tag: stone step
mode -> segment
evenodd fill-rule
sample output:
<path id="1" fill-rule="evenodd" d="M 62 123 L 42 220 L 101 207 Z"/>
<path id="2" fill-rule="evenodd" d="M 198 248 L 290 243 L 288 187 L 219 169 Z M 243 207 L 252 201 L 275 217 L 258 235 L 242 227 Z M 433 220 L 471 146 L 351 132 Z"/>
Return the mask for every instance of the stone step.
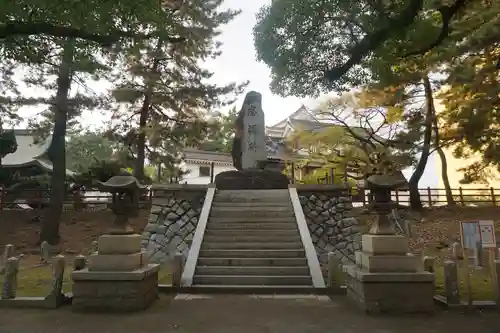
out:
<path id="1" fill-rule="evenodd" d="M 256 205 L 248 206 L 239 204 L 241 205 L 235 206 L 212 206 L 211 213 L 233 213 L 235 212 L 243 214 L 248 214 L 265 212 L 272 213 L 293 213 L 293 209 L 292 209 L 291 205 L 287 206 L 274 206 Z"/>
<path id="2" fill-rule="evenodd" d="M 212 242 L 203 240 L 201 249 L 257 249 L 255 250 L 266 249 L 270 250 L 273 249 L 303 249 L 303 245 L 302 242 Z"/>
<path id="3" fill-rule="evenodd" d="M 213 230 L 227 229 L 240 230 L 244 230 L 248 229 L 253 230 L 271 229 L 278 230 L 282 229 L 289 230 L 297 230 L 297 223 L 268 222 L 240 222 L 236 223 L 232 222 L 215 222 L 209 221 L 206 229 Z"/>
<path id="4" fill-rule="evenodd" d="M 265 189 L 263 190 L 217 190 L 215 197 L 217 198 L 222 197 L 226 197 L 237 198 L 241 197 L 248 198 L 266 198 L 270 197 L 275 198 L 285 198 L 283 197 L 289 198 L 289 193 L 288 189 Z"/>
<path id="5" fill-rule="evenodd" d="M 253 275 L 268 276 L 310 276 L 309 267 L 305 266 L 197 266 L 196 269 L 195 274 L 202 275 L 248 275 L 255 276 Z"/>
<path id="6" fill-rule="evenodd" d="M 257 201 L 237 202 L 215 201 L 212 204 L 212 208 L 219 207 L 258 207 L 256 208 L 265 207 L 287 207 L 291 209 L 292 209 L 291 202 L 289 201 L 290 200 L 281 202 L 282 201 L 271 201 L 265 200 L 267 201 Z"/>
<path id="7" fill-rule="evenodd" d="M 300 296 L 309 294 L 316 295 L 325 295 L 329 290 L 326 288 L 315 288 L 311 285 L 193 285 L 193 286 L 186 288 L 182 292 L 193 294 L 226 294 L 259 295 L 278 295 L 286 295 L 288 299 L 292 295 L 296 295 Z"/>
<path id="8" fill-rule="evenodd" d="M 204 237 L 210 236 L 227 237 L 238 237 L 243 236 L 260 237 L 264 237 L 268 236 L 273 237 L 281 237 L 279 236 L 287 237 L 300 235 L 298 229 L 235 229 L 212 229 L 208 228 L 210 225 L 210 223 L 205 231 Z"/>
<path id="9" fill-rule="evenodd" d="M 312 285 L 312 281 L 311 277 L 307 275 L 303 276 L 290 276 L 250 275 L 196 275 L 195 273 L 193 280 L 193 285 L 252 285 L 256 286 L 271 285 Z"/>
<path id="10" fill-rule="evenodd" d="M 292 209 L 288 209 L 284 211 L 274 211 L 260 210 L 260 208 L 249 210 L 222 210 L 219 208 L 211 209 L 210 214 L 210 218 L 224 217 L 227 218 L 243 218 L 247 217 L 256 218 L 266 218 L 270 219 L 277 218 L 285 218 L 294 219 L 295 215 Z"/>
<path id="11" fill-rule="evenodd" d="M 304 249 L 271 249 L 267 250 L 261 249 L 257 250 L 249 249 L 219 249 L 215 250 L 201 249 L 199 256 L 201 257 L 224 258 L 305 258 L 305 253 Z"/>
<path id="12" fill-rule="evenodd" d="M 203 242 L 238 242 L 240 243 L 253 242 L 300 242 L 302 237 L 296 232 L 291 235 L 283 235 L 279 233 L 275 233 L 270 235 L 264 232 L 260 234 L 256 235 L 249 235 L 245 233 L 224 235 L 216 234 L 205 234 Z"/>
<path id="13" fill-rule="evenodd" d="M 296 224 L 296 218 L 291 216 L 281 217 L 271 217 L 249 216 L 245 215 L 245 216 L 233 214 L 236 215 L 231 217 L 227 216 L 209 216 L 209 224 L 218 223 L 257 223 L 261 222 L 268 223 L 266 222 L 285 223 L 289 223 Z"/>
<path id="14" fill-rule="evenodd" d="M 286 267 L 295 266 L 307 266 L 307 260 L 305 257 L 301 258 L 233 258 L 201 257 L 199 257 L 197 264 L 200 266 L 261 266 L 288 266 Z"/>

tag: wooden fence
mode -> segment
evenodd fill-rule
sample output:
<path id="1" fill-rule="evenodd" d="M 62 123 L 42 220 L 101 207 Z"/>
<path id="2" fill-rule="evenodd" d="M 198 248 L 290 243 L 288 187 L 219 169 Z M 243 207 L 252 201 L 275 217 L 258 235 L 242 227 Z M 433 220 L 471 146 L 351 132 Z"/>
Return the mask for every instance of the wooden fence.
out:
<path id="1" fill-rule="evenodd" d="M 34 209 L 46 207 L 49 203 L 50 199 L 50 191 L 46 189 L 31 189 L 15 190 L 9 191 L 0 185 L 0 212 L 7 208 L 21 209 L 26 208 L 32 208 Z M 67 206 L 73 206 L 75 210 L 79 210 L 88 205 L 106 205 L 112 202 L 112 196 L 110 193 L 94 190 L 82 192 L 77 190 L 66 193 L 63 204 Z M 152 191 L 146 191 L 141 197 L 140 204 L 150 204 L 152 197 Z"/>
<path id="2" fill-rule="evenodd" d="M 0 211 L 6 208 L 36 208 L 48 206 L 49 201 L 49 191 L 41 189 L 20 190 L 9 192 L 0 186 Z M 452 190 L 453 199 L 457 205 L 466 206 L 497 206 L 500 201 L 500 189 L 488 188 L 456 188 Z M 84 192 L 74 191 L 67 194 L 65 198 L 64 204 L 72 206 L 77 210 L 87 205 L 93 205 L 98 204 L 105 205 L 110 203 L 112 198 L 111 194 L 97 191 L 90 191 Z M 447 204 L 445 189 L 432 188 L 431 187 L 419 189 L 421 200 L 424 206 L 431 207 L 442 206 Z M 352 188 L 349 193 L 355 203 L 367 204 L 369 201 L 369 190 L 361 188 Z M 401 205 L 409 205 L 409 191 L 405 190 L 392 191 L 392 200 Z M 153 191 L 148 191 L 141 197 L 141 204 L 150 204 L 153 195 Z"/>

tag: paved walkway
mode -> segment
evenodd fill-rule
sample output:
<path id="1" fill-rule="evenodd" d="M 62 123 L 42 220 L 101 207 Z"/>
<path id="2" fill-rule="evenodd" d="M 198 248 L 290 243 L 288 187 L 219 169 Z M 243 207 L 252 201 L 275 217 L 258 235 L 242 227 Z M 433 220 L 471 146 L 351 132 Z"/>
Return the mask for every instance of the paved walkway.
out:
<path id="1" fill-rule="evenodd" d="M 434 316 L 378 317 L 365 316 L 351 308 L 344 297 L 337 297 L 333 301 L 320 297 L 306 297 L 300 300 L 295 297 L 281 297 L 274 299 L 267 297 L 229 296 L 215 296 L 210 298 L 185 295 L 179 295 L 176 300 L 169 300 L 165 295 L 149 310 L 143 313 L 122 315 L 72 313 L 69 307 L 53 311 L 8 309 L 0 309 L 0 333 L 150 333 L 172 332 L 181 333 L 329 333 L 459 333 L 465 332 L 482 333 L 500 333 L 500 313 L 466 314 L 441 312 Z"/>

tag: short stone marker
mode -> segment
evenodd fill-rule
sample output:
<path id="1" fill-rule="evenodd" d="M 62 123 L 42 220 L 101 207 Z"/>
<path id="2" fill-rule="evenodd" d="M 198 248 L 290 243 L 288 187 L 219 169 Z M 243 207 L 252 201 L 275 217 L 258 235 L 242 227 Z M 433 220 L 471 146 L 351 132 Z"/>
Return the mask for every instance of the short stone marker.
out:
<path id="1" fill-rule="evenodd" d="M 51 256 L 51 248 L 50 244 L 46 241 L 43 241 L 40 246 L 40 262 L 43 264 L 48 264 L 50 260 Z"/>
<path id="2" fill-rule="evenodd" d="M 444 284 L 445 294 L 446 300 L 448 304 L 460 304 L 459 282 L 458 275 L 458 271 L 456 262 L 450 260 L 444 261 Z"/>
<path id="3" fill-rule="evenodd" d="M 73 270 L 76 271 L 84 269 L 86 265 L 86 257 L 83 255 L 77 255 L 74 259 L 73 266 Z"/>
<path id="4" fill-rule="evenodd" d="M 13 299 L 16 297 L 17 283 L 17 276 L 19 269 L 19 259 L 15 257 L 7 258 L 7 263 L 5 269 L 5 276 L 3 286 L 2 295 L 1 299 Z"/>
<path id="5" fill-rule="evenodd" d="M 328 255 L 328 287 L 332 289 L 339 289 L 342 284 L 346 282 L 344 281 L 338 281 L 341 270 L 342 265 L 341 261 L 336 255 L 334 252 L 329 252 Z"/>
<path id="6" fill-rule="evenodd" d="M 172 276 L 172 286 L 177 288 L 181 286 L 181 279 L 183 268 L 183 257 L 182 253 L 176 253 L 173 259 Z"/>
<path id="7" fill-rule="evenodd" d="M 66 264 L 65 257 L 61 255 L 56 255 L 52 260 L 52 286 L 51 290 L 49 294 L 45 299 L 48 301 L 53 302 L 54 306 L 57 307 L 61 305 L 64 300 L 64 296 L 62 292 L 63 281 L 64 275 L 65 266 Z"/>
<path id="8" fill-rule="evenodd" d="M 462 247 L 460 242 L 456 241 L 452 244 L 451 248 L 452 252 L 452 259 L 455 260 L 462 260 Z"/>
<path id="9" fill-rule="evenodd" d="M 423 265 L 424 271 L 431 272 L 429 273 L 434 273 L 434 266 L 435 258 L 430 256 L 424 256 L 423 259 Z"/>
<path id="10" fill-rule="evenodd" d="M 8 259 L 14 256 L 15 252 L 15 246 L 11 244 L 7 244 L 1 257 L 0 258 L 0 274 L 4 274 Z"/>

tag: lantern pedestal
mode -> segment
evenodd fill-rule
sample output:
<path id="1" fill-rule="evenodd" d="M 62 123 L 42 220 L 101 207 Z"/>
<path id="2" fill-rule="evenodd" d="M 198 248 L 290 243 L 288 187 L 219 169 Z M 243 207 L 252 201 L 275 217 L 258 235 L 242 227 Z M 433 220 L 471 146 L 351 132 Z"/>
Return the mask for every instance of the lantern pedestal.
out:
<path id="1" fill-rule="evenodd" d="M 429 313 L 434 311 L 434 275 L 424 271 L 419 257 L 409 254 L 408 241 L 406 237 L 397 235 L 374 235 L 368 234 L 362 236 L 362 251 L 356 252 L 356 265 L 346 266 L 347 284 L 347 296 L 359 307 L 367 313 Z"/>
<path id="2" fill-rule="evenodd" d="M 394 227 L 388 216 L 391 211 L 391 191 L 402 183 L 390 175 L 373 175 L 367 179 L 375 200 L 370 204 L 376 214 L 376 218 L 371 227 L 369 233 L 362 236 L 362 251 L 356 252 L 356 265 L 346 266 L 347 297 L 367 313 L 431 313 L 434 309 L 434 274 L 424 271 L 422 262 L 419 258 L 409 253 L 408 238 L 402 235 L 396 235 Z"/>
<path id="3" fill-rule="evenodd" d="M 76 310 L 107 311 L 113 312 L 136 311 L 146 309 L 158 298 L 158 275 L 159 265 L 147 263 L 146 253 L 140 247 L 141 236 L 137 234 L 119 235 L 113 234 L 101 236 L 98 241 L 98 252 L 91 255 L 88 260 L 88 268 L 72 272 L 73 286 L 73 305 Z"/>

